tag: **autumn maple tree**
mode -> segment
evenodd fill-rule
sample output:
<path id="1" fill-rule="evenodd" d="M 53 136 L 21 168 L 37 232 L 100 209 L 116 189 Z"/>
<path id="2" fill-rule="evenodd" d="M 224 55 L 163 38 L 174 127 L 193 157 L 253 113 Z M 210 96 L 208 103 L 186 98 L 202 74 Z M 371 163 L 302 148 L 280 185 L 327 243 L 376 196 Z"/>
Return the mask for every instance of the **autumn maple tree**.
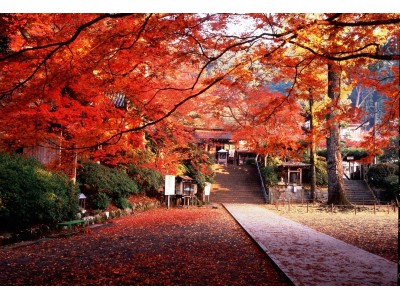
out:
<path id="1" fill-rule="evenodd" d="M 379 127 L 383 127 L 380 132 L 393 135 L 398 125 L 399 77 L 399 56 L 396 35 L 396 29 L 400 20 L 398 14 L 308 14 L 300 15 L 287 14 L 275 15 L 252 16 L 258 21 L 260 35 L 273 40 L 269 43 L 270 47 L 263 45 L 259 51 L 264 51 L 264 57 L 259 54 L 259 61 L 267 65 L 273 66 L 280 65 L 279 70 L 292 84 L 286 91 L 286 97 L 274 107 L 281 107 L 289 99 L 293 91 L 304 90 L 310 92 L 310 100 L 315 89 L 320 89 L 321 83 L 311 86 L 302 86 L 300 82 L 314 82 L 320 72 L 312 74 L 306 70 L 313 66 L 314 70 L 325 67 L 325 79 L 326 95 L 329 101 L 324 112 L 325 118 L 324 131 L 326 135 L 328 174 L 328 203 L 349 205 L 344 189 L 342 159 L 340 151 L 340 138 L 339 131 L 341 120 L 347 119 L 350 106 L 345 104 L 352 85 L 361 84 L 368 79 L 354 76 L 354 70 L 378 60 L 398 61 L 389 66 L 386 75 L 382 91 L 387 97 L 385 122 Z M 371 156 L 376 154 L 378 148 L 375 139 L 374 146 Z M 384 51 L 388 42 L 392 51 Z M 319 64 L 317 68 L 310 61 L 315 61 Z M 381 144 L 386 140 L 381 139 Z"/>
<path id="2" fill-rule="evenodd" d="M 159 164 L 177 160 L 176 150 L 187 147 L 187 130 L 184 125 L 191 126 L 190 115 L 201 101 L 202 107 L 223 107 L 236 121 L 237 134 L 245 135 L 258 152 L 273 153 L 278 149 L 296 149 L 300 108 L 297 97 L 327 101 L 322 130 L 325 134 L 328 147 L 329 203 L 347 203 L 344 192 L 339 143 L 339 127 L 348 107 L 342 105 L 347 96 L 345 85 L 371 84 L 371 80 L 351 74 L 353 70 L 380 60 L 399 62 L 398 39 L 393 39 L 390 51 L 385 51 L 384 46 L 396 33 L 400 18 L 399 14 L 225 14 L 117 14 L 2 14 L 0 24 L 2 29 L 0 63 L 0 139 L 2 148 L 12 151 L 18 147 L 45 146 L 108 160 L 110 164 L 135 156 L 130 151 L 149 146 L 148 141 L 159 151 L 156 157 Z M 387 97 L 387 112 L 379 130 L 385 135 L 392 135 L 398 116 L 398 62 L 386 66 L 387 80 L 376 83 Z M 279 94 L 273 88 L 273 84 L 286 84 Z M 287 130 L 279 134 L 278 128 Z"/>

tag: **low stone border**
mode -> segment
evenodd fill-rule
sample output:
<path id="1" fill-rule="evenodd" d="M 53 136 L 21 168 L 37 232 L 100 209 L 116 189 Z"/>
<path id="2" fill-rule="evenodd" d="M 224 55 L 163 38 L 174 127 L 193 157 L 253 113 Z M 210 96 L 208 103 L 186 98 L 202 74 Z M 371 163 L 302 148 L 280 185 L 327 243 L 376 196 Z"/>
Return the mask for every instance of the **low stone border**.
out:
<path id="1" fill-rule="evenodd" d="M 88 216 L 84 217 L 78 212 L 77 219 L 82 219 L 86 221 L 85 226 L 96 224 L 100 224 L 106 222 L 107 220 L 130 215 L 135 213 L 144 211 L 162 206 L 161 202 L 158 200 L 154 200 L 154 202 L 149 202 L 145 203 L 143 202 L 133 203 L 133 207 L 131 208 L 112 210 L 114 211 L 105 211 L 92 216 Z M 59 230 L 57 227 L 53 227 L 48 225 L 39 225 L 34 227 L 17 232 L 7 232 L 0 235 L 0 246 L 8 245 L 14 243 L 25 241 L 35 240 L 46 237 L 46 236 Z"/>

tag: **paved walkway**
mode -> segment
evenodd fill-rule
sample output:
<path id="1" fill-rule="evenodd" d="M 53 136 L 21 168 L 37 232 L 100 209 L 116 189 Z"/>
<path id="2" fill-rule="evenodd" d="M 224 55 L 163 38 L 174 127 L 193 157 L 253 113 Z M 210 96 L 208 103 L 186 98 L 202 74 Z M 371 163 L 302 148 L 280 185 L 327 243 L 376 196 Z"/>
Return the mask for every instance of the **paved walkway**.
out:
<path id="1" fill-rule="evenodd" d="M 295 285 L 303 285 L 308 286 L 319 285 L 328 286 L 346 285 L 365 286 L 369 285 L 380 286 L 397 285 L 397 267 L 395 263 L 317 231 L 308 227 L 275 214 L 260 205 L 246 204 L 224 204 L 225 207 L 239 223 Z"/>

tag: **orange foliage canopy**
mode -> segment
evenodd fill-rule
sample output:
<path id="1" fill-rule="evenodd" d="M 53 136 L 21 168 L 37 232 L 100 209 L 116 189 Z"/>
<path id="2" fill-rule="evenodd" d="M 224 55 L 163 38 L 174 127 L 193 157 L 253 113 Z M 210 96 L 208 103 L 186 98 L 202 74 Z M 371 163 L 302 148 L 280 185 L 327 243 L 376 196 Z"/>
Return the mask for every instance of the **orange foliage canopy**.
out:
<path id="1" fill-rule="evenodd" d="M 251 14 L 245 15 L 209 14 L 3 14 L 0 25 L 8 47 L 2 46 L 0 56 L 0 142 L 2 148 L 12 150 L 19 147 L 37 145 L 91 153 L 92 157 L 107 160 L 111 164 L 137 157 L 131 150 L 148 148 L 150 140 L 157 149 L 152 165 L 179 161 L 177 150 L 185 147 L 190 140 L 188 131 L 193 121 L 189 116 L 192 111 L 200 108 L 228 113 L 233 120 L 237 138 L 246 138 L 257 152 L 273 154 L 289 148 L 296 150 L 301 136 L 298 100 L 306 100 L 311 96 L 323 103 L 327 80 L 323 71 L 328 61 L 339 61 L 344 80 L 355 84 L 373 85 L 369 77 L 355 76 L 354 72 L 368 72 L 363 67 L 377 59 L 391 61 L 399 60 L 398 45 L 391 45 L 393 51 L 384 51 L 382 45 L 394 35 L 400 21 L 400 14 Z M 387 94 L 387 111 L 380 129 L 382 136 L 392 135 L 398 119 L 398 64 L 393 63 L 388 74 L 392 78 L 379 85 L 381 92 Z M 289 86 L 278 94 L 267 83 L 289 82 Z M 329 103 L 344 112 L 337 118 L 349 118 L 348 108 L 338 103 Z M 320 133 L 331 125 L 321 121 Z"/>

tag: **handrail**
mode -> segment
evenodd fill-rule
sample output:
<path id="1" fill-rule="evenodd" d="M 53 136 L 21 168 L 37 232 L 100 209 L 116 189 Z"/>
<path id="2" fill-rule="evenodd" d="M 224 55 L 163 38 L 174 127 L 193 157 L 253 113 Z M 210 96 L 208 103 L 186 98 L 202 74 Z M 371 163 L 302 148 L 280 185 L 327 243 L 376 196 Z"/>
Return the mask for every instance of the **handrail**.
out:
<path id="1" fill-rule="evenodd" d="M 372 194 L 374 198 L 375 202 L 375 203 L 380 204 L 380 201 L 376 196 L 374 192 L 370 186 L 367 180 L 367 179 L 364 178 L 363 180 L 366 184 L 369 190 Z"/>
<path id="2" fill-rule="evenodd" d="M 264 199 L 265 203 L 266 203 L 270 202 L 268 200 L 268 195 L 266 191 L 266 189 L 263 178 L 262 177 L 258 162 L 257 157 L 258 159 L 258 153 L 255 159 L 255 162 L 257 169 L 259 177 L 259 178 L 261 185 Z"/>

